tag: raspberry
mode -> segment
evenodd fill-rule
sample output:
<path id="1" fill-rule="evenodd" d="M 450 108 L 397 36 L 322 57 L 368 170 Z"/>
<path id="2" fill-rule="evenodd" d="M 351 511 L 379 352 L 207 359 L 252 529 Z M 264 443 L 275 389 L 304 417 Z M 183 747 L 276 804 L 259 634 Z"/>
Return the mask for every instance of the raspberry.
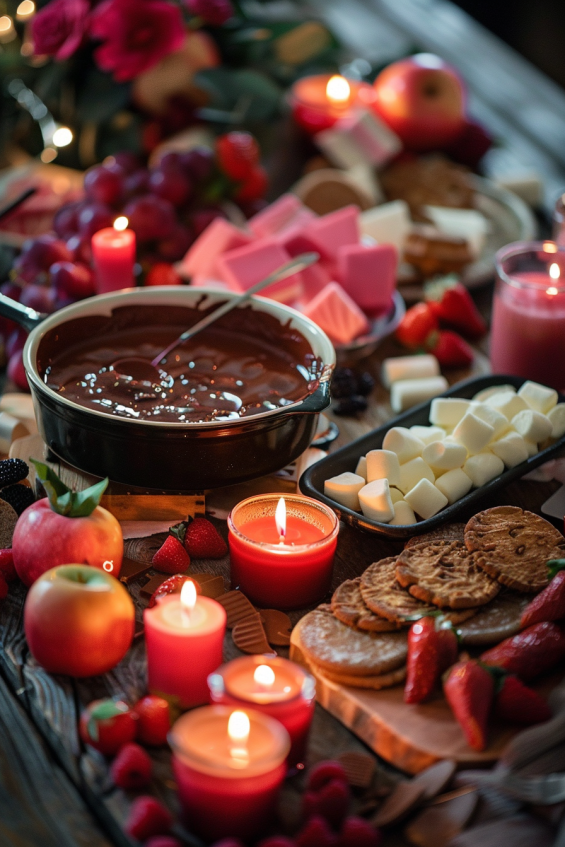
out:
<path id="1" fill-rule="evenodd" d="M 379 847 L 382 840 L 382 835 L 380 830 L 375 829 L 370 823 L 363 819 L 355 816 L 350 816 L 345 820 L 339 836 L 338 847 Z"/>
<path id="2" fill-rule="evenodd" d="M 153 556 L 152 563 L 156 570 L 165 573 L 176 574 L 182 571 L 186 571 L 190 565 L 190 557 L 180 541 L 171 535 L 169 535 L 164 543 L 158 551 Z"/>
<path id="3" fill-rule="evenodd" d="M 183 844 L 177 839 L 171 836 L 161 835 L 150 838 L 145 844 L 144 847 L 183 847 Z"/>
<path id="4" fill-rule="evenodd" d="M 210 558 L 214 559 L 223 557 L 228 553 L 227 545 L 214 526 L 207 518 L 197 517 L 189 523 L 185 536 L 184 545 L 191 557 L 196 558 Z"/>
<path id="5" fill-rule="evenodd" d="M 121 748 L 113 762 L 110 769 L 111 776 L 116 786 L 126 790 L 135 790 L 147 787 L 150 782 L 152 766 L 151 759 L 142 747 L 135 743 L 128 743 Z"/>
<path id="6" fill-rule="evenodd" d="M 0 571 L 7 582 L 11 582 L 18 576 L 13 562 L 13 554 L 12 549 L 0 549 Z"/>
<path id="7" fill-rule="evenodd" d="M 8 585 L 5 578 L 3 574 L 0 574 L 0 600 L 4 600 L 8 593 Z"/>
<path id="8" fill-rule="evenodd" d="M 333 780 L 340 780 L 347 785 L 347 777 L 346 772 L 343 766 L 340 762 L 332 760 L 326 760 L 320 762 L 309 770 L 307 784 L 307 788 L 312 791 L 317 791 Z"/>
<path id="9" fill-rule="evenodd" d="M 295 843 L 296 847 L 336 847 L 337 838 L 331 831 L 326 821 L 321 817 L 317 816 L 313 816 L 297 835 L 295 839 Z"/>
<path id="10" fill-rule="evenodd" d="M 255 172 L 259 157 L 259 146 L 252 134 L 245 132 L 230 132 L 216 139 L 216 154 L 220 168 L 230 178 L 237 181 L 247 180 Z"/>
<path id="11" fill-rule="evenodd" d="M 139 841 L 144 842 L 152 836 L 169 834 L 172 823 L 172 817 L 166 808 L 152 796 L 142 795 L 134 800 L 130 809 L 125 825 L 125 831 L 131 837 Z"/>
<path id="12" fill-rule="evenodd" d="M 170 716 L 169 703 L 163 698 L 153 695 L 148 695 L 139 700 L 132 709 L 137 717 L 137 735 L 140 741 L 147 745 L 157 746 L 165 744 L 171 723 Z"/>
<path id="13" fill-rule="evenodd" d="M 317 792 L 309 791 L 304 795 L 303 808 L 305 816 L 313 814 L 320 815 L 332 826 L 336 829 L 340 826 L 347 813 L 350 800 L 349 786 L 340 779 L 332 779 Z"/>
<path id="14" fill-rule="evenodd" d="M 0 487 L 20 482 L 28 477 L 29 467 L 26 462 L 18 458 L 12 458 L 10 459 L 0 460 Z"/>
<path id="15" fill-rule="evenodd" d="M 32 489 L 26 485 L 20 484 L 14 484 L 0 490 L 0 498 L 7 502 L 15 511 L 20 516 L 26 508 L 35 502 L 35 497 Z"/>
<path id="16" fill-rule="evenodd" d="M 291 839 L 284 836 L 272 836 L 265 839 L 258 843 L 257 847 L 295 847 L 295 842 Z"/>

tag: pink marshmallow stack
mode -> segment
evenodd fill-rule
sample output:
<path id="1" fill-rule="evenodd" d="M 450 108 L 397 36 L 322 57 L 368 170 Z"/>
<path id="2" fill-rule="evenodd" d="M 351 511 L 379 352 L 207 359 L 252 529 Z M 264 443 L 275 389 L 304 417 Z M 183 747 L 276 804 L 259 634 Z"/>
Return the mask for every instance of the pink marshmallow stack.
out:
<path id="1" fill-rule="evenodd" d="M 359 307 L 371 315 L 377 315 L 387 311 L 390 307 L 392 295 L 395 288 L 398 257 L 395 247 L 389 244 L 379 244 L 368 246 L 361 244 L 340 246 L 338 253 L 337 275 L 344 289 Z"/>
<path id="2" fill-rule="evenodd" d="M 284 264 L 290 261 L 291 257 L 287 251 L 273 238 L 263 238 L 250 244 L 227 252 L 218 258 L 217 267 L 222 279 L 226 281 L 233 291 L 243 292 L 251 287 Z M 299 298 L 302 292 L 302 277 L 298 273 L 273 284 L 264 289 L 263 294 L 284 303 L 290 304 Z"/>
<path id="3" fill-rule="evenodd" d="M 362 311 L 337 282 L 331 282 L 308 303 L 302 309 L 303 313 L 321 327 L 335 344 L 345 344 L 362 334 L 369 331 L 369 322 Z"/>
<path id="4" fill-rule="evenodd" d="M 189 249 L 179 266 L 179 273 L 191 276 L 197 275 L 201 277 L 214 277 L 216 260 L 223 253 L 248 244 L 252 242 L 254 237 L 222 218 L 216 218 L 202 233 Z"/>

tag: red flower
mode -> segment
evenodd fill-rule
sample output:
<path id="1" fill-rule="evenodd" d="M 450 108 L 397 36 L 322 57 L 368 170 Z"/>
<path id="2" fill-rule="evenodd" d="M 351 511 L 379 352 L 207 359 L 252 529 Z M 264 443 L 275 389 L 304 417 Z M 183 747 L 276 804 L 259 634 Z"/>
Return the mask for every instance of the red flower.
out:
<path id="1" fill-rule="evenodd" d="M 64 60 L 70 57 L 80 45 L 86 32 L 90 5 L 89 0 L 53 0 L 36 14 L 32 22 L 32 36 L 35 54 L 53 56 L 59 60 Z"/>
<path id="2" fill-rule="evenodd" d="M 184 0 L 186 6 L 191 13 L 200 17 L 208 24 L 214 26 L 221 26 L 234 15 L 234 11 L 230 0 Z"/>
<path id="3" fill-rule="evenodd" d="M 91 35 L 105 42 L 95 51 L 96 59 L 101 69 L 112 72 L 116 81 L 123 82 L 131 80 L 154 65 L 165 56 L 181 47 L 185 36 L 185 30 L 180 9 L 165 0 L 106 0 L 95 10 L 92 21 Z"/>

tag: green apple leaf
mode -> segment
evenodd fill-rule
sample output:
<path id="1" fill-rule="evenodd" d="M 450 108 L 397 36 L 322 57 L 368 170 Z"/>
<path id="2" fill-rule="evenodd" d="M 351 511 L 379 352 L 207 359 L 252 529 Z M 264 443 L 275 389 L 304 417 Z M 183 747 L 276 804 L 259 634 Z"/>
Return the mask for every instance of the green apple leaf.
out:
<path id="1" fill-rule="evenodd" d="M 59 514 L 69 517 L 88 517 L 100 503 L 101 498 L 109 483 L 109 479 L 107 478 L 80 492 L 72 491 L 47 464 L 30 458 L 35 467 L 37 475 L 44 487 L 52 510 Z"/>
<path id="2" fill-rule="evenodd" d="M 85 517 L 91 514 L 99 504 L 102 496 L 109 483 L 109 479 L 107 478 L 80 492 L 73 493 L 72 498 L 73 499 L 70 517 Z"/>

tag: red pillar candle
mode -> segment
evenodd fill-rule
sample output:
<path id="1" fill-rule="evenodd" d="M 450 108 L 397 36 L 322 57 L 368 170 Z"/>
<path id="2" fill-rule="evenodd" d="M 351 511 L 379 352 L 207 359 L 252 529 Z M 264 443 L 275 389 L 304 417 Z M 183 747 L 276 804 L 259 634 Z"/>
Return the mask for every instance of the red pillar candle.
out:
<path id="1" fill-rule="evenodd" d="M 295 82 L 290 91 L 288 98 L 296 123 L 312 135 L 331 127 L 340 119 L 345 117 L 354 106 L 370 106 L 375 99 L 375 92 L 369 84 L 347 79 L 338 75 L 320 74 L 301 78 Z"/>
<path id="2" fill-rule="evenodd" d="M 226 626 L 226 613 L 223 607 L 213 599 L 197 596 L 193 581 L 187 581 L 183 587 L 181 594 L 168 595 L 160 599 L 155 606 L 144 611 L 144 620 L 148 673 L 148 687 L 151 692 L 173 700 L 183 709 L 208 702 L 207 677 L 223 662 L 223 642 Z"/>
<path id="3" fill-rule="evenodd" d="M 127 218 L 121 217 L 115 221 L 114 226 L 101 229 L 92 236 L 91 243 L 97 294 L 105 293 L 135 286 L 133 274 L 136 250 L 136 240 L 134 231 L 127 228 L 128 222 Z"/>
<path id="4" fill-rule="evenodd" d="M 289 733 L 291 744 L 287 765 L 293 767 L 304 762 L 307 740 L 315 703 L 315 679 L 298 665 L 286 659 L 253 655 L 235 659 L 219 668 L 208 679 L 211 701 L 216 704 L 255 709 L 278 720 Z"/>
<path id="5" fill-rule="evenodd" d="M 299 495 L 266 494 L 248 498 L 237 505 L 228 517 L 232 588 L 238 587 L 258 606 L 284 609 L 297 609 L 319 602 L 329 590 L 339 527 L 339 522 L 334 512 L 318 501 Z M 286 526 L 282 527 L 281 516 L 286 516 Z M 279 513 L 278 523 L 275 514 L 278 507 Z"/>
<path id="6" fill-rule="evenodd" d="M 169 735 L 169 741 L 173 751 L 173 768 L 178 787 L 180 804 L 188 826 L 205 839 L 212 841 L 228 836 L 251 839 L 262 832 L 272 820 L 279 790 L 286 773 L 286 760 L 290 746 L 289 734 L 279 722 L 268 716 L 253 710 L 237 711 L 225 706 L 208 706 L 185 714 L 175 723 Z"/>

